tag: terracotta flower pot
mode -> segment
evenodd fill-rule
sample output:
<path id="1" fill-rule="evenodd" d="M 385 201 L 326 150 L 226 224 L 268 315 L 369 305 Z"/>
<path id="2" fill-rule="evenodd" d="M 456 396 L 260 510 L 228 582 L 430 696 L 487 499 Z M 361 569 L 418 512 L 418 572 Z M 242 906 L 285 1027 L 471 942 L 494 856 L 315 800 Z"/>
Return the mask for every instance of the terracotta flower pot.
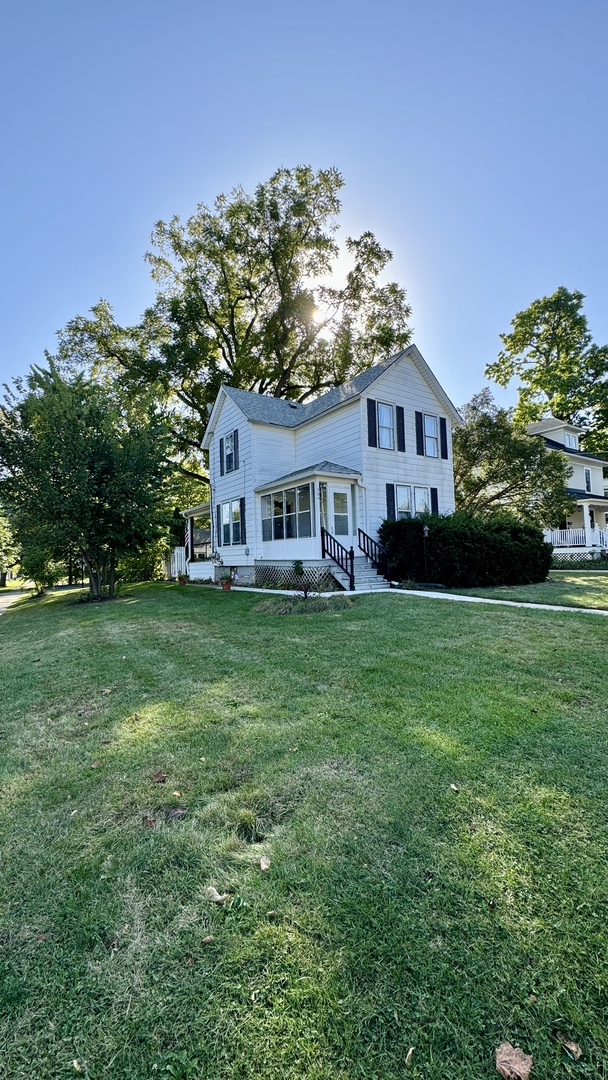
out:
<path id="1" fill-rule="evenodd" d="M 223 590 L 228 591 L 231 589 L 232 582 L 230 581 L 221 581 L 221 586 Z"/>

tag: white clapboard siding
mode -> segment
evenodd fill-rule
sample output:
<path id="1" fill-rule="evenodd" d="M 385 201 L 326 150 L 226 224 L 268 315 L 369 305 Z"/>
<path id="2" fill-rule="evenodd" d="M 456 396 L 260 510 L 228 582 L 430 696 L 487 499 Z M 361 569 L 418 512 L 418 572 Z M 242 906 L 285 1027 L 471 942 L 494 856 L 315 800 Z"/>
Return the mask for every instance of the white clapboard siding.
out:
<path id="1" fill-rule="evenodd" d="M 212 527 L 213 547 L 217 548 L 225 565 L 244 565 L 253 560 L 245 557 L 245 547 L 250 547 L 254 518 L 253 438 L 252 427 L 236 404 L 226 395 L 215 429 L 209 452 L 209 466 L 212 497 Z M 220 546 L 218 542 L 216 504 L 239 499 L 246 498 L 246 544 Z M 219 449 L 220 439 L 236 429 L 239 433 L 239 469 L 220 476 L 220 460 Z"/>
<path id="2" fill-rule="evenodd" d="M 367 507 L 367 530 L 374 538 L 380 524 L 386 517 L 386 483 L 398 483 L 434 487 L 438 492 L 439 513 L 448 513 L 454 510 L 454 498 L 451 432 L 451 423 L 442 404 L 436 397 L 431 388 L 410 359 L 406 356 L 401 362 L 390 368 L 371 385 L 360 400 L 360 415 L 363 451 L 363 468 Z M 376 401 L 404 407 L 406 453 L 367 446 L 367 397 Z M 419 456 L 416 452 L 415 411 L 446 418 L 448 439 L 448 460 Z"/>
<path id="3" fill-rule="evenodd" d="M 303 468 L 324 461 L 329 461 L 362 472 L 362 448 L 359 417 L 359 402 L 355 402 L 333 410 L 297 429 L 296 454 L 296 469 Z"/>

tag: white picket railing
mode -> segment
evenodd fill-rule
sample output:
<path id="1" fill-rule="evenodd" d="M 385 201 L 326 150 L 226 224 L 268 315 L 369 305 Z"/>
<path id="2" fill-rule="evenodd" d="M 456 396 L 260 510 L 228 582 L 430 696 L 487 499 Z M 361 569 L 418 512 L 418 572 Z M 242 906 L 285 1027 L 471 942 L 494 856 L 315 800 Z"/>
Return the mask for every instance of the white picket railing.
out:
<path id="1" fill-rule="evenodd" d="M 547 530 L 546 535 L 546 539 L 555 547 L 593 547 L 604 548 L 608 547 L 608 529 L 601 529 L 596 527 L 588 530 L 588 538 L 585 528 L 576 528 L 557 530 Z"/>

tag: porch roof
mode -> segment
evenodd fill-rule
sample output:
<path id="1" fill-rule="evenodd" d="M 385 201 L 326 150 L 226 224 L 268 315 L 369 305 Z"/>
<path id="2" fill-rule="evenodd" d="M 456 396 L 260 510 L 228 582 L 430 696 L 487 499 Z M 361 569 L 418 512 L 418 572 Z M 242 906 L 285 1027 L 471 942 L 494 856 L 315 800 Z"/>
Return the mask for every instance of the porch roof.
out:
<path id="1" fill-rule="evenodd" d="M 584 502 L 596 505 L 608 506 L 608 497 L 601 495 L 595 495 L 580 489 L 568 488 L 565 489 L 567 494 L 577 499 L 578 502 Z"/>
<path id="2" fill-rule="evenodd" d="M 210 515 L 210 501 L 181 511 L 182 516 L 186 518 L 207 517 Z"/>
<path id="3" fill-rule="evenodd" d="M 296 482 L 301 479 L 318 475 L 355 479 L 362 476 L 360 471 L 325 460 L 323 461 L 289 473 L 257 486 L 256 491 L 266 490 L 288 482 Z"/>

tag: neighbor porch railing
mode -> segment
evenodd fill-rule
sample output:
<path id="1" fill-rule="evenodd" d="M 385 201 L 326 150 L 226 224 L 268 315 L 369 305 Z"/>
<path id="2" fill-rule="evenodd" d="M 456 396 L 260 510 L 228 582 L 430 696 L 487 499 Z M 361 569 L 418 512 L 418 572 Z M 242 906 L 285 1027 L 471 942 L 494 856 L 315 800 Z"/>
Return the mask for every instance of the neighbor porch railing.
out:
<path id="1" fill-rule="evenodd" d="M 583 528 L 554 530 L 547 530 L 546 538 L 555 548 L 564 547 L 608 547 L 608 531 L 595 527 L 587 530 Z"/>
<path id="2" fill-rule="evenodd" d="M 354 591 L 355 587 L 354 570 L 354 550 L 352 546 L 348 550 L 331 534 L 322 526 L 321 529 L 321 535 L 322 557 L 329 556 L 343 571 L 348 577 L 350 591 Z"/>

